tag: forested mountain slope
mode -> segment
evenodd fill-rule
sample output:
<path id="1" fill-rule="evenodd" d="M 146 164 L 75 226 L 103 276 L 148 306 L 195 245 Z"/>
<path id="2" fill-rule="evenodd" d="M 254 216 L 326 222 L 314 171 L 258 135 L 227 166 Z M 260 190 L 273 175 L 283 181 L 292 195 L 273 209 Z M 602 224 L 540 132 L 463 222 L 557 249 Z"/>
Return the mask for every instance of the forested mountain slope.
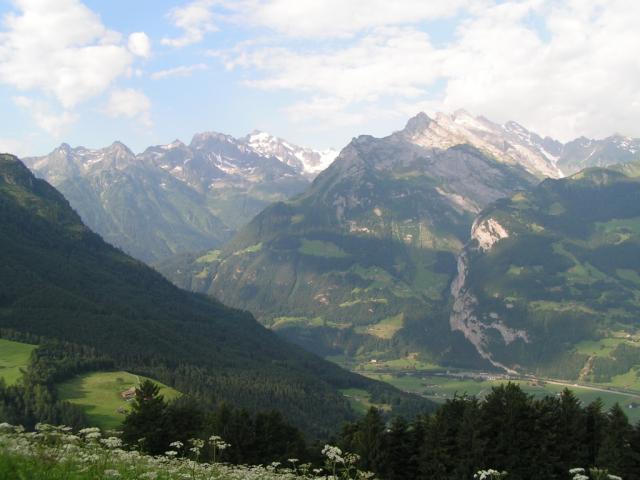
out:
<path id="1" fill-rule="evenodd" d="M 339 388 L 359 388 L 369 391 L 377 401 L 396 405 L 399 411 L 427 405 L 416 397 L 411 397 L 387 386 L 347 372 L 283 341 L 260 325 L 247 313 L 228 308 L 213 299 L 179 290 L 154 271 L 109 245 L 86 227 L 61 194 L 43 180 L 36 179 L 17 158 L 2 154 L 0 161 L 0 328 L 94 347 L 97 353 L 110 356 L 120 368 L 150 376 L 211 403 L 223 400 L 254 410 L 276 408 L 286 413 L 289 419 L 309 432 L 320 433 L 334 429 L 354 414 Z"/>
<path id="2" fill-rule="evenodd" d="M 455 300 L 451 321 L 452 328 L 463 332 L 485 357 L 513 369 L 541 370 L 568 378 L 609 382 L 613 375 L 625 373 L 640 363 L 639 317 L 640 313 L 640 189 L 639 164 L 631 164 L 611 169 L 591 168 L 564 179 L 543 181 L 538 187 L 497 202 L 485 210 L 474 223 L 471 241 L 458 262 L 458 276 L 452 287 Z"/>

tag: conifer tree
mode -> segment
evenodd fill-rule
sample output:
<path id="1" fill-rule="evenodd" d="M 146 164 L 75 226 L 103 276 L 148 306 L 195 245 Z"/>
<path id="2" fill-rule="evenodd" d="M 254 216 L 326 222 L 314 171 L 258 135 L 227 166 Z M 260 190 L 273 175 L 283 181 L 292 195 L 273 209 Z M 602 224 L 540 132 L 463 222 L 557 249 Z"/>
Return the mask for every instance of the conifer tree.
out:
<path id="1" fill-rule="evenodd" d="M 159 454 L 166 450 L 169 442 L 174 440 L 167 438 L 165 414 L 167 407 L 158 385 L 149 380 L 145 380 L 136 388 L 134 400 L 130 411 L 125 418 L 123 426 L 123 440 L 130 445 L 140 445 L 143 450 L 151 454 Z"/>
<path id="2" fill-rule="evenodd" d="M 619 475 L 628 471 L 632 461 L 631 443 L 633 430 L 629 423 L 626 415 L 617 402 L 609 411 L 606 416 L 606 422 L 603 429 L 602 442 L 598 451 L 597 460 L 597 465 Z"/>

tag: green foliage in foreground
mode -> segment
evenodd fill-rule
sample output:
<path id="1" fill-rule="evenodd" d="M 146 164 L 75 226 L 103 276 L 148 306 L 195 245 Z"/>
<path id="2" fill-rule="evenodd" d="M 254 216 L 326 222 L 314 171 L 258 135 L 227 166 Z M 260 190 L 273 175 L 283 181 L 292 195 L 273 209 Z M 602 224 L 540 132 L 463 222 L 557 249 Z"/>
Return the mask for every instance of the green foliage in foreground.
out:
<path id="1" fill-rule="evenodd" d="M 198 461 L 202 449 L 206 447 L 219 448 L 225 444 L 215 435 L 206 441 L 194 439 L 190 444 L 187 456 L 179 457 L 175 450 L 168 450 L 164 455 L 154 456 L 145 455 L 135 450 L 124 450 L 120 439 L 116 437 L 103 438 L 99 430 L 92 428 L 82 430 L 76 435 L 65 427 L 53 427 L 40 424 L 36 432 L 26 433 L 20 428 L 15 428 L 7 424 L 0 424 L 0 479 L 97 480 L 117 479 L 138 480 L 255 480 L 326 479 L 324 472 L 330 473 L 334 478 L 343 480 L 371 478 L 371 474 L 358 471 L 352 466 L 357 457 L 348 454 L 344 455 L 338 448 L 326 446 L 323 452 L 326 458 L 325 469 L 311 469 L 311 464 L 299 465 L 297 459 L 290 459 L 287 467 L 275 462 L 268 466 L 234 466 L 218 463 L 207 464 Z"/>
<path id="2" fill-rule="evenodd" d="M 147 379 L 136 390 L 136 395 L 123 425 L 122 439 L 126 445 L 138 448 L 148 454 L 161 454 L 168 450 L 176 450 L 180 455 L 188 452 L 188 444 L 192 438 L 205 439 L 222 435 L 230 444 L 210 446 L 201 450 L 199 461 L 212 462 L 220 459 L 220 450 L 224 449 L 224 460 L 236 464 L 265 464 L 273 461 L 286 462 L 290 457 L 306 461 L 314 456 L 307 449 L 303 436 L 297 429 L 288 424 L 282 415 L 277 412 L 263 412 L 252 416 L 245 410 L 239 410 L 222 403 L 215 411 L 203 410 L 194 402 L 184 398 L 170 403 L 165 402 L 157 385 Z"/>

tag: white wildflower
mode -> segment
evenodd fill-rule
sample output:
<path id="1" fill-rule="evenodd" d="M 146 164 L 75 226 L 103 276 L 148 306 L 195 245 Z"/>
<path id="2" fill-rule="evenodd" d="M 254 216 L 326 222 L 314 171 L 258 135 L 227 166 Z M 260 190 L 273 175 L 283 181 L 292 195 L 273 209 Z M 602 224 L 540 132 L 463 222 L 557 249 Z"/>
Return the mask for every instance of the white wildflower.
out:
<path id="1" fill-rule="evenodd" d="M 119 438 L 115 437 L 109 437 L 105 439 L 101 439 L 100 442 L 108 448 L 112 449 L 117 448 L 122 446 L 122 442 Z"/>
<path id="2" fill-rule="evenodd" d="M 326 444 L 322 450 L 322 454 L 328 459 L 333 462 L 340 463 L 344 463 L 344 460 L 342 456 L 342 452 L 340 448 Z"/>

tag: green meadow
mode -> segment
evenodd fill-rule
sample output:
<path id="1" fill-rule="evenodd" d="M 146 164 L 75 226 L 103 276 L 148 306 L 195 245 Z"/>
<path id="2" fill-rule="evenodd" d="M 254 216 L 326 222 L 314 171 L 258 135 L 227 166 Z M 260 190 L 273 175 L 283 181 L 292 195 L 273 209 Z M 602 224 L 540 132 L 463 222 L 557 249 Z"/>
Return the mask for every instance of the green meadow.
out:
<path id="1" fill-rule="evenodd" d="M 28 344 L 6 340 L 0 338 L 0 378 L 8 385 L 13 385 L 21 378 L 22 374 L 21 370 L 27 367 L 31 353 L 37 346 Z"/>
<path id="2" fill-rule="evenodd" d="M 121 393 L 137 385 L 146 378 L 123 371 L 113 372 L 96 372 L 79 375 L 68 381 L 62 383 L 57 387 L 60 398 L 83 407 L 92 425 L 105 429 L 117 428 L 122 422 L 124 418 L 124 414 L 128 409 L 128 402 L 122 398 Z M 181 393 L 156 381 L 161 388 L 161 394 L 168 400 L 178 397 Z"/>

